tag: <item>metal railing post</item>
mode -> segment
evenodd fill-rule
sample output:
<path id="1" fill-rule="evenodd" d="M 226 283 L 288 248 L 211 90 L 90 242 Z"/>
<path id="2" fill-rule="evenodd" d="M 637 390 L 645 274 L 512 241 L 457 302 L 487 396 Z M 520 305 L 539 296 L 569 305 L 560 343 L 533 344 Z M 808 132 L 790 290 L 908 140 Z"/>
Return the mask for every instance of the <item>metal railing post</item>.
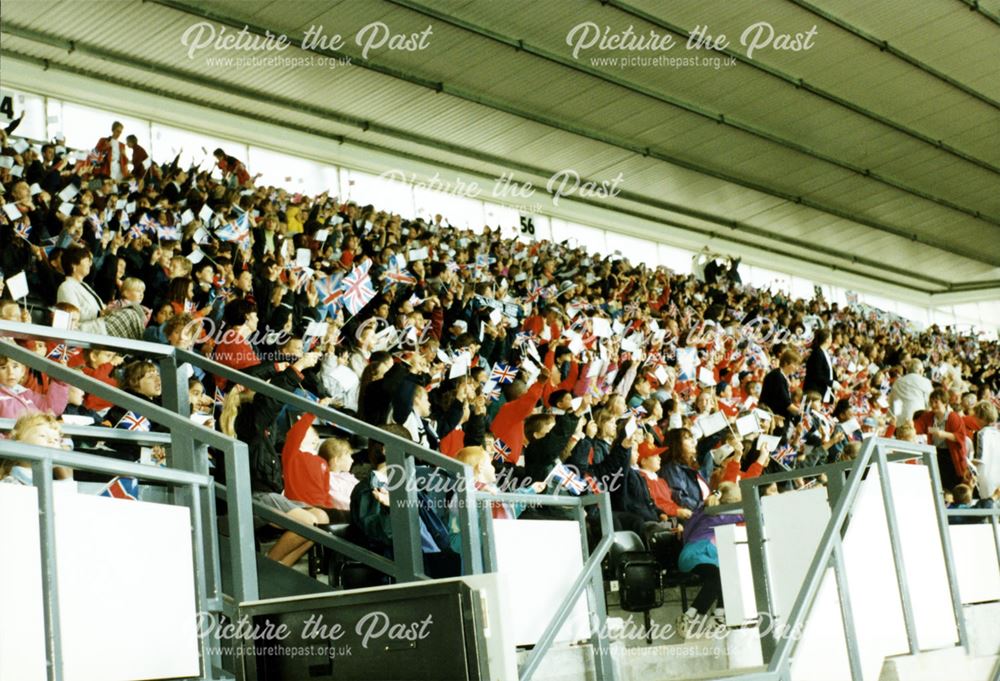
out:
<path id="1" fill-rule="evenodd" d="M 399 481 L 390 479 L 389 491 L 390 517 L 392 533 L 393 561 L 396 567 L 396 578 L 398 582 L 408 582 L 425 578 L 419 528 L 419 518 L 417 492 L 414 485 L 415 477 L 415 464 L 413 458 L 397 448 L 395 443 L 385 443 L 385 454 L 388 465 L 398 471 Z"/>
<path id="2" fill-rule="evenodd" d="M 959 635 L 959 642 L 968 652 L 970 643 L 967 633 L 954 560 L 951 544 L 947 517 L 943 503 L 943 494 L 936 454 L 926 453 L 923 458 L 929 470 L 932 495 L 934 496 L 937 521 L 954 614 Z M 1000 548 L 998 548 L 998 560 L 1000 560 Z"/>
<path id="3" fill-rule="evenodd" d="M 760 639 L 763 659 L 768 661 L 776 649 L 776 634 L 777 626 L 775 619 L 773 591 L 771 585 L 765 544 L 766 540 L 764 531 L 761 499 L 756 486 L 750 479 L 740 483 L 745 512 L 744 517 L 747 533 L 748 545 L 758 617 L 758 627 L 764 627 L 767 618 L 766 633 L 760 634 Z"/>
<path id="4" fill-rule="evenodd" d="M 233 441 L 225 451 L 227 517 L 233 596 L 237 604 L 247 601 L 257 600 L 259 596 L 253 514 L 248 448 L 245 442 Z M 233 494 L 232 490 L 241 490 L 249 493 Z"/>
<path id="5" fill-rule="evenodd" d="M 834 570 L 847 650 L 852 681 L 863 681 L 864 677 L 858 647 L 858 641 L 846 570 L 844 559 L 842 538 L 838 535 L 834 535 L 833 540 L 834 544 L 830 565 Z"/>
<path id="6" fill-rule="evenodd" d="M 920 650 L 912 604 L 899 535 L 899 528 L 889 476 L 888 464 L 885 457 L 885 452 L 881 446 L 876 443 L 875 448 L 875 455 L 884 505 L 888 533 L 893 556 L 899 592 L 901 597 L 904 620 L 911 654 L 917 654 Z"/>
<path id="7" fill-rule="evenodd" d="M 496 548 L 494 536 L 494 527 L 491 502 L 480 500 L 476 502 L 480 505 L 480 520 L 482 527 L 484 539 L 483 552 L 483 566 L 484 572 L 496 572 L 497 568 L 497 563 Z"/>
<path id="8" fill-rule="evenodd" d="M 599 568 L 592 575 L 587 591 L 589 608 L 593 615 L 591 624 L 592 628 L 591 644 L 593 650 L 596 681 L 610 681 L 615 678 L 607 627 L 607 610 L 605 600 L 603 577 Z M 585 508 L 582 504 L 575 508 L 581 534 L 582 554 L 585 560 L 590 557 Z M 601 512 L 600 516 L 601 538 L 613 536 L 613 529 L 610 523 L 609 495 L 602 493 L 601 506 L 608 505 L 607 513 Z"/>
<path id="9" fill-rule="evenodd" d="M 63 675 L 62 645 L 55 529 L 53 487 L 53 465 L 51 459 L 43 459 L 32 462 L 32 478 L 37 491 L 39 518 L 41 565 L 47 674 L 48 681 L 62 681 Z"/>
<path id="10" fill-rule="evenodd" d="M 474 476 L 470 467 L 457 476 L 459 487 L 456 494 L 459 514 L 459 526 L 461 530 L 462 566 L 462 574 L 468 575 L 483 574 L 483 557 L 478 507 Z"/>

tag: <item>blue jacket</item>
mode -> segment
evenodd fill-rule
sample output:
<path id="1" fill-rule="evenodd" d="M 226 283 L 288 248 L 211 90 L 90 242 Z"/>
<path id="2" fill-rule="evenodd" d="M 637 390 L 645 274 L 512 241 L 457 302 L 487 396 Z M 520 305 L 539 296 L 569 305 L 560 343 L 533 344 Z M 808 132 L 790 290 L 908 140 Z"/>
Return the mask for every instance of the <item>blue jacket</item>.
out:
<path id="1" fill-rule="evenodd" d="M 674 500 L 679 505 L 693 511 L 701 506 L 703 502 L 701 486 L 698 481 L 702 474 L 686 465 L 677 463 L 668 463 L 661 467 L 660 476 L 665 480 L 672 491 Z"/>

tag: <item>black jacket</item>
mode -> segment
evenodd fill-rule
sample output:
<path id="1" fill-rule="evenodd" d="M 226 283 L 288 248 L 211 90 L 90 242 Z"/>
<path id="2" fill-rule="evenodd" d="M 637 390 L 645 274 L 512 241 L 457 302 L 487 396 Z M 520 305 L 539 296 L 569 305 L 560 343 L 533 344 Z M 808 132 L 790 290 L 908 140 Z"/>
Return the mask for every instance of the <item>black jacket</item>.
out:
<path id="1" fill-rule="evenodd" d="M 806 370 L 803 388 L 804 392 L 812 390 L 817 392 L 824 397 L 828 389 L 832 387 L 835 378 L 833 374 L 833 370 L 821 349 L 818 348 L 813 350 L 806 362 Z"/>
<path id="2" fill-rule="evenodd" d="M 788 380 L 784 376 L 779 368 L 775 368 L 766 375 L 762 384 L 760 399 L 760 404 L 769 407 L 773 413 L 785 418 L 790 416 L 788 409 L 792 401 Z"/>

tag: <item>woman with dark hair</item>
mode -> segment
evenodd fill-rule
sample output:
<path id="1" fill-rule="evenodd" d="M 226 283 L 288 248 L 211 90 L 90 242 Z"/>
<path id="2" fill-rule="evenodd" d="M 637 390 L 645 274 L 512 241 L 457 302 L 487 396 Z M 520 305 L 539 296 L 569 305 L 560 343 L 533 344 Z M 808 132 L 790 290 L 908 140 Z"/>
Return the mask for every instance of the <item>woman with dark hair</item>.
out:
<path id="1" fill-rule="evenodd" d="M 146 321 L 145 312 L 138 305 L 130 305 L 111 310 L 106 307 L 105 303 L 88 282 L 93 280 L 92 269 L 94 258 L 87 247 L 72 246 L 61 253 L 61 264 L 66 278 L 59 287 L 57 293 L 57 302 L 70 304 L 76 307 L 80 314 L 79 323 L 80 330 L 101 335 L 111 335 L 124 338 L 141 339 Z"/>
<path id="2" fill-rule="evenodd" d="M 668 431 L 666 438 L 666 448 L 664 462 L 659 473 L 673 492 L 674 499 L 677 504 L 692 511 L 700 507 L 710 495 L 708 480 L 711 474 L 711 454 L 709 450 L 703 457 L 708 460 L 701 463 L 698 461 L 697 442 L 690 430 L 686 428 L 679 428 Z"/>
<path id="3" fill-rule="evenodd" d="M 175 316 L 185 313 L 189 313 L 195 317 L 203 317 L 211 308 L 203 310 L 196 310 L 194 300 L 194 283 L 190 276 L 172 278 L 168 286 L 166 299 L 174 311 Z"/>
<path id="4" fill-rule="evenodd" d="M 120 387 L 133 396 L 141 398 L 154 406 L 161 406 L 161 396 L 162 384 L 159 370 L 153 362 L 146 360 L 138 360 L 125 366 Z M 105 425 L 115 428 L 143 432 L 167 432 L 167 428 L 152 421 L 139 410 L 132 410 L 116 405 L 111 407 L 104 418 Z M 127 443 L 118 442 L 111 445 L 119 458 L 146 463 L 164 463 L 166 458 L 166 450 L 160 445 L 150 448 Z"/>

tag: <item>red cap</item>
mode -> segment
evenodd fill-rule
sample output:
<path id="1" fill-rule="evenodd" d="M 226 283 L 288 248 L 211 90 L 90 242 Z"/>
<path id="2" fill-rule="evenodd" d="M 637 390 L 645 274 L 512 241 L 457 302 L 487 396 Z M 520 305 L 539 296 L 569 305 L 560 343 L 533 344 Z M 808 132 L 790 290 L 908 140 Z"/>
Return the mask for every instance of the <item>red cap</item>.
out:
<path id="1" fill-rule="evenodd" d="M 653 456 L 658 456 L 664 453 L 668 449 L 665 447 L 656 447 L 645 441 L 638 446 L 639 456 L 637 457 L 641 460 Z"/>

